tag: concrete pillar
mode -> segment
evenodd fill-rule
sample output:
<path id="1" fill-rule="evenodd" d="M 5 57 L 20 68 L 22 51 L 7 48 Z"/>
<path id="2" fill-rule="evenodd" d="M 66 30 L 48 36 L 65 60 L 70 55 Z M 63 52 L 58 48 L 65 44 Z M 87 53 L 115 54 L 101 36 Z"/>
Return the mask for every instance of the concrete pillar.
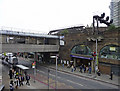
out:
<path id="1" fill-rule="evenodd" d="M 34 61 L 38 61 L 38 56 L 36 51 L 34 54 Z"/>
<path id="2" fill-rule="evenodd" d="M 94 60 L 92 60 L 91 63 L 92 73 L 94 70 Z"/>
<path id="3" fill-rule="evenodd" d="M 44 60 L 45 62 L 49 62 L 50 58 L 50 53 L 44 53 Z"/>
<path id="4" fill-rule="evenodd" d="M 74 66 L 76 66 L 76 58 L 74 58 Z"/>

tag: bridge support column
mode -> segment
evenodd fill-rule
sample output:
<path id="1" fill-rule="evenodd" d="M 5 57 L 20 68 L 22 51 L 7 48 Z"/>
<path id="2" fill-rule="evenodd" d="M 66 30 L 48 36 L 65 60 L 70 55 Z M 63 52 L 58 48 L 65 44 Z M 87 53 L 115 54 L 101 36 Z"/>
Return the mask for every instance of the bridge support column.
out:
<path id="1" fill-rule="evenodd" d="M 44 60 L 45 62 L 49 62 L 50 58 L 50 53 L 44 53 Z"/>
<path id="2" fill-rule="evenodd" d="M 34 61 L 38 61 L 38 56 L 36 51 L 34 54 Z"/>
<path id="3" fill-rule="evenodd" d="M 76 66 L 76 58 L 74 58 L 74 66 Z"/>

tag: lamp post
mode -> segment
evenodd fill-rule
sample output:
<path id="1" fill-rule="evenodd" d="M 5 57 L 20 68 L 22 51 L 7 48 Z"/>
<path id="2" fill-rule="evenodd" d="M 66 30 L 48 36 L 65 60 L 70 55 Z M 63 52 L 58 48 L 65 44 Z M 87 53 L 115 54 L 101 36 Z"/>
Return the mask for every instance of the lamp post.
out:
<path id="1" fill-rule="evenodd" d="M 50 69 L 48 67 L 48 91 L 49 91 L 49 77 Z"/>
<path id="2" fill-rule="evenodd" d="M 55 89 L 57 89 L 57 63 L 58 55 L 56 55 L 56 72 L 55 83 Z"/>
<path id="3" fill-rule="evenodd" d="M 57 64 L 58 54 L 55 56 L 51 56 L 51 58 L 55 58 L 56 62 L 56 68 L 55 81 L 55 91 L 57 88 Z M 48 75 L 49 77 L 49 74 Z"/>
<path id="4" fill-rule="evenodd" d="M 92 33 L 96 35 L 96 54 L 95 67 L 95 74 L 96 74 L 98 66 L 98 50 L 97 52 L 98 48 L 98 41 L 97 37 L 99 33 L 98 26 L 99 28 L 99 22 L 102 23 L 106 24 L 107 26 L 111 26 L 109 25 L 113 23 L 113 19 L 110 20 L 110 22 L 108 22 L 109 18 L 109 16 L 105 17 L 107 18 L 105 19 L 104 20 L 105 14 L 106 13 L 101 14 L 101 16 L 95 15 L 93 17 L 93 32 L 95 33 Z M 97 31 L 95 31 L 95 19 L 97 23 Z"/>

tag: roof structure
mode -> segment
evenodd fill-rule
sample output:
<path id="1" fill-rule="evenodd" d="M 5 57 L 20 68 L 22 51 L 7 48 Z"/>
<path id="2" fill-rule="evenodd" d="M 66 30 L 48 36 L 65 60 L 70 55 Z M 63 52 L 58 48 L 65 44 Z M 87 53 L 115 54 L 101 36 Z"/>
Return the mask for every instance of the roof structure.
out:
<path id="1" fill-rule="evenodd" d="M 37 37 L 50 38 L 60 38 L 58 36 L 52 35 L 43 34 L 35 33 L 22 32 L 16 31 L 2 30 L 0 30 L 0 34 L 5 35 L 13 35 L 22 36 L 26 36 Z"/>

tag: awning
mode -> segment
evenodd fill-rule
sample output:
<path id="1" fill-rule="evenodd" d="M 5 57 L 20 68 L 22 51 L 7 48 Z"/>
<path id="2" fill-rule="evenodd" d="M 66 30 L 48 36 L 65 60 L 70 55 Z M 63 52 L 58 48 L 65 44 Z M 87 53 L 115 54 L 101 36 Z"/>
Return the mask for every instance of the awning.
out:
<path id="1" fill-rule="evenodd" d="M 23 70 L 28 70 L 29 68 L 25 66 L 21 65 L 17 65 L 15 66 Z"/>
<path id="2" fill-rule="evenodd" d="M 72 57 L 84 59 L 93 60 L 93 58 L 86 57 L 80 56 L 70 55 L 70 57 Z"/>

